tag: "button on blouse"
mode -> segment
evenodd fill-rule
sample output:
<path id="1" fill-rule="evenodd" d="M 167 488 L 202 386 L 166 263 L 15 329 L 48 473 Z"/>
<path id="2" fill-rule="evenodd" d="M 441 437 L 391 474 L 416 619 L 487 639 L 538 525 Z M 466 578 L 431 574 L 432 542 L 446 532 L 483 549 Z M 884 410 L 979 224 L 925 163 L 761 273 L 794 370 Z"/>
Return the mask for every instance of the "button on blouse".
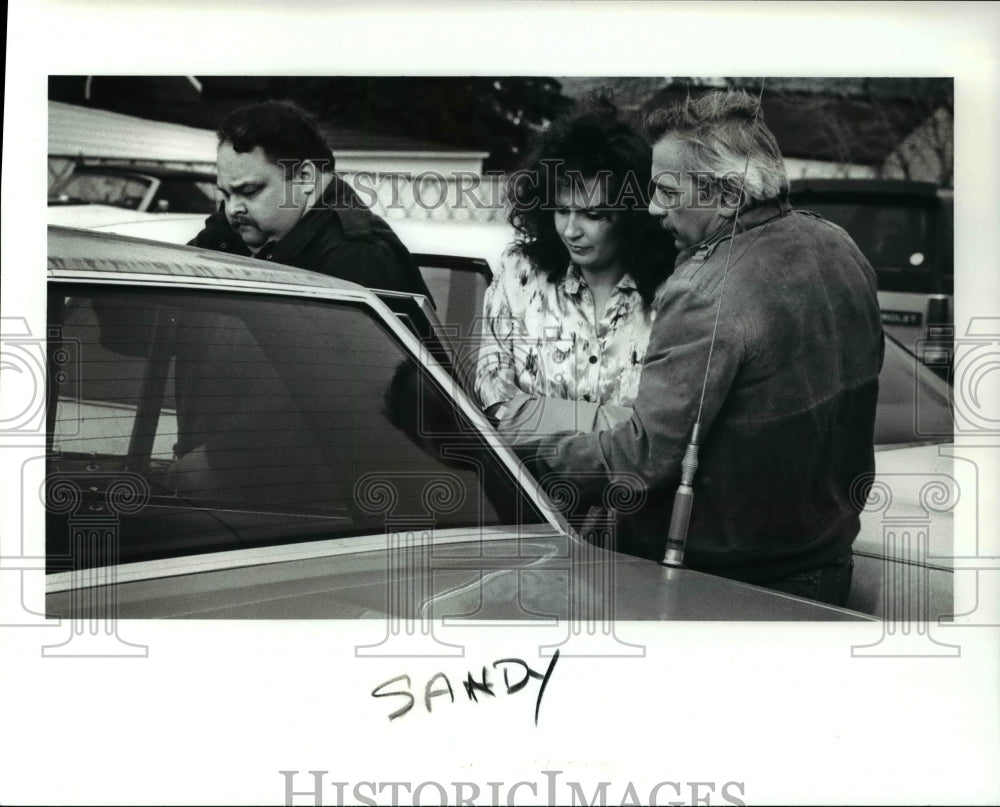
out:
<path id="1" fill-rule="evenodd" d="M 479 352 L 475 389 L 483 408 L 512 399 L 517 393 L 628 406 L 634 403 L 654 312 L 645 306 L 632 278 L 627 274 L 619 281 L 602 312 L 596 312 L 592 291 L 577 266 L 570 264 L 563 279 L 551 284 L 545 272 L 534 269 L 526 258 L 507 252 L 484 298 L 482 341 Z"/>

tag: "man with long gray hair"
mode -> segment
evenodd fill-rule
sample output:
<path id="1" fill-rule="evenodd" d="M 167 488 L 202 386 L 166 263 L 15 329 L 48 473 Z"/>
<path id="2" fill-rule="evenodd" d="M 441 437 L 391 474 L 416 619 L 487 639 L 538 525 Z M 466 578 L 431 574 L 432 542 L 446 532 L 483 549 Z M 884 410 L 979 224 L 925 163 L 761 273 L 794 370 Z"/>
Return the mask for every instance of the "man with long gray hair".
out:
<path id="1" fill-rule="evenodd" d="M 653 113 L 646 122 L 653 148 L 651 212 L 672 235 L 680 251 L 673 274 L 658 291 L 655 320 L 632 418 L 610 430 L 580 435 L 562 435 L 529 445 L 521 453 L 541 481 L 574 482 L 583 503 L 600 504 L 610 483 L 636 485 L 643 504 L 616 524 L 617 548 L 628 553 L 678 563 L 689 567 L 836 604 L 846 602 L 853 563 L 850 552 L 874 468 L 873 431 L 883 344 L 874 271 L 845 231 L 815 215 L 790 209 L 787 201 L 788 181 L 778 144 L 759 114 L 757 99 L 739 91 L 715 91 Z M 672 513 L 681 529 L 692 501 L 685 545 L 683 528 L 668 541 Z"/>

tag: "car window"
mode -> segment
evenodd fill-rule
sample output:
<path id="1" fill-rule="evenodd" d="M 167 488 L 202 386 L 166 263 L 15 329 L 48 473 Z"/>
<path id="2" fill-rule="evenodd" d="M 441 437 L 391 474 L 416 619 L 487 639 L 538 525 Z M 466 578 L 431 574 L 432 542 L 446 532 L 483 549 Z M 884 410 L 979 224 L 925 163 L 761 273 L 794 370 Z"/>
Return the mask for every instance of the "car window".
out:
<path id="1" fill-rule="evenodd" d="M 458 339 L 472 335 L 472 323 L 482 315 L 482 301 L 493 275 L 485 261 L 472 259 L 416 254 L 415 258 L 434 301 L 438 317 L 442 325 L 453 330 Z"/>
<path id="2" fill-rule="evenodd" d="M 135 499 L 149 498 L 139 510 L 119 513 L 115 557 L 125 562 L 300 541 L 436 527 L 472 527 L 545 521 L 497 456 L 462 412 L 367 307 L 258 295 L 168 291 L 153 293 L 106 287 L 59 286 L 50 317 L 78 358 L 51 375 L 48 549 L 51 571 L 105 564 L 106 558 L 73 556 L 73 519 L 88 507 L 108 507 L 108 485 L 133 485 Z M 83 491 L 83 499 L 68 510 L 57 502 L 63 482 Z"/>
<path id="3" fill-rule="evenodd" d="M 172 177 L 163 177 L 150 205 L 149 212 L 196 213 L 211 214 L 218 209 L 217 192 L 213 183 L 207 182 L 199 182 L 190 178 Z"/>
<path id="4" fill-rule="evenodd" d="M 136 210 L 140 207 L 152 183 L 149 178 L 119 174 L 110 174 L 82 171 L 73 174 L 54 194 L 59 200 L 111 205 Z"/>
<path id="5" fill-rule="evenodd" d="M 895 204 L 885 201 L 831 201 L 808 198 L 802 201 L 801 206 L 817 213 L 847 230 L 877 272 L 880 291 L 931 293 L 952 293 L 947 281 L 947 272 L 942 270 L 944 246 L 940 245 L 936 207 L 926 205 Z"/>
<path id="6" fill-rule="evenodd" d="M 883 204 L 873 205 L 849 203 L 815 202 L 808 205 L 824 217 L 841 225 L 851 233 L 852 237 L 873 264 L 881 268 L 925 274 L 929 269 L 930 210 L 920 207 Z"/>

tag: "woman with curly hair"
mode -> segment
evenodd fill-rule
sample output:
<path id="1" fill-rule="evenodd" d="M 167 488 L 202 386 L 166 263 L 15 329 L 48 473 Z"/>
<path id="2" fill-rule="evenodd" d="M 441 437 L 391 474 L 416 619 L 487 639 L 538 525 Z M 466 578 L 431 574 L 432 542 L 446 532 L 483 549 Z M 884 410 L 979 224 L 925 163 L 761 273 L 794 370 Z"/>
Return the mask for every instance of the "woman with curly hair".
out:
<path id="1" fill-rule="evenodd" d="M 474 388 L 483 408 L 514 435 L 569 429 L 586 430 L 616 422 L 634 402 L 653 317 L 651 304 L 657 288 L 672 271 L 676 252 L 671 238 L 648 213 L 651 148 L 642 135 L 620 119 L 612 103 L 601 99 L 580 114 L 555 121 L 542 133 L 528 167 L 514 174 L 508 183 L 509 219 L 517 234 L 484 298 L 484 325 Z"/>

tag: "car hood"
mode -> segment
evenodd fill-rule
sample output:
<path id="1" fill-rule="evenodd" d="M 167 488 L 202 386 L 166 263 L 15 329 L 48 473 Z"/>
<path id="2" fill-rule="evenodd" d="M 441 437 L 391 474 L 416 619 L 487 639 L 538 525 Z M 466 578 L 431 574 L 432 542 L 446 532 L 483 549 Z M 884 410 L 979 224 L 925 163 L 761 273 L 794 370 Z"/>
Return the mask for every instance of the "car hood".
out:
<path id="1" fill-rule="evenodd" d="M 959 495 L 959 486 L 950 452 L 951 444 L 929 444 L 875 451 L 876 469 L 875 481 L 861 517 L 861 530 L 854 544 L 854 551 L 880 557 L 889 557 L 901 560 L 913 559 L 914 550 L 897 537 L 907 532 L 928 536 L 928 558 L 934 559 L 934 564 L 951 569 L 951 564 L 947 559 L 953 556 L 953 510 Z"/>
<path id="2" fill-rule="evenodd" d="M 50 205 L 47 210 L 47 224 L 52 225 L 96 230 L 169 243 L 184 244 L 194 238 L 202 228 L 206 219 L 206 214 L 157 213 L 141 212 L 114 206 L 99 204 L 77 204 L 73 205 Z"/>
<path id="3" fill-rule="evenodd" d="M 662 567 L 650 561 L 606 552 L 545 526 L 510 530 L 447 530 L 447 539 L 402 546 L 399 534 L 329 541 L 326 555 L 307 544 L 278 548 L 267 561 L 235 566 L 237 552 L 203 556 L 200 570 L 132 580 L 128 565 L 117 568 L 117 616 L 124 618 L 325 619 L 450 618 L 480 620 L 821 620 L 868 619 L 863 615 L 693 571 Z M 84 596 L 63 578 L 61 588 L 47 595 L 48 615 L 93 616 L 105 601 L 97 588 L 93 597 Z M 380 549 L 349 551 L 355 541 Z"/>

